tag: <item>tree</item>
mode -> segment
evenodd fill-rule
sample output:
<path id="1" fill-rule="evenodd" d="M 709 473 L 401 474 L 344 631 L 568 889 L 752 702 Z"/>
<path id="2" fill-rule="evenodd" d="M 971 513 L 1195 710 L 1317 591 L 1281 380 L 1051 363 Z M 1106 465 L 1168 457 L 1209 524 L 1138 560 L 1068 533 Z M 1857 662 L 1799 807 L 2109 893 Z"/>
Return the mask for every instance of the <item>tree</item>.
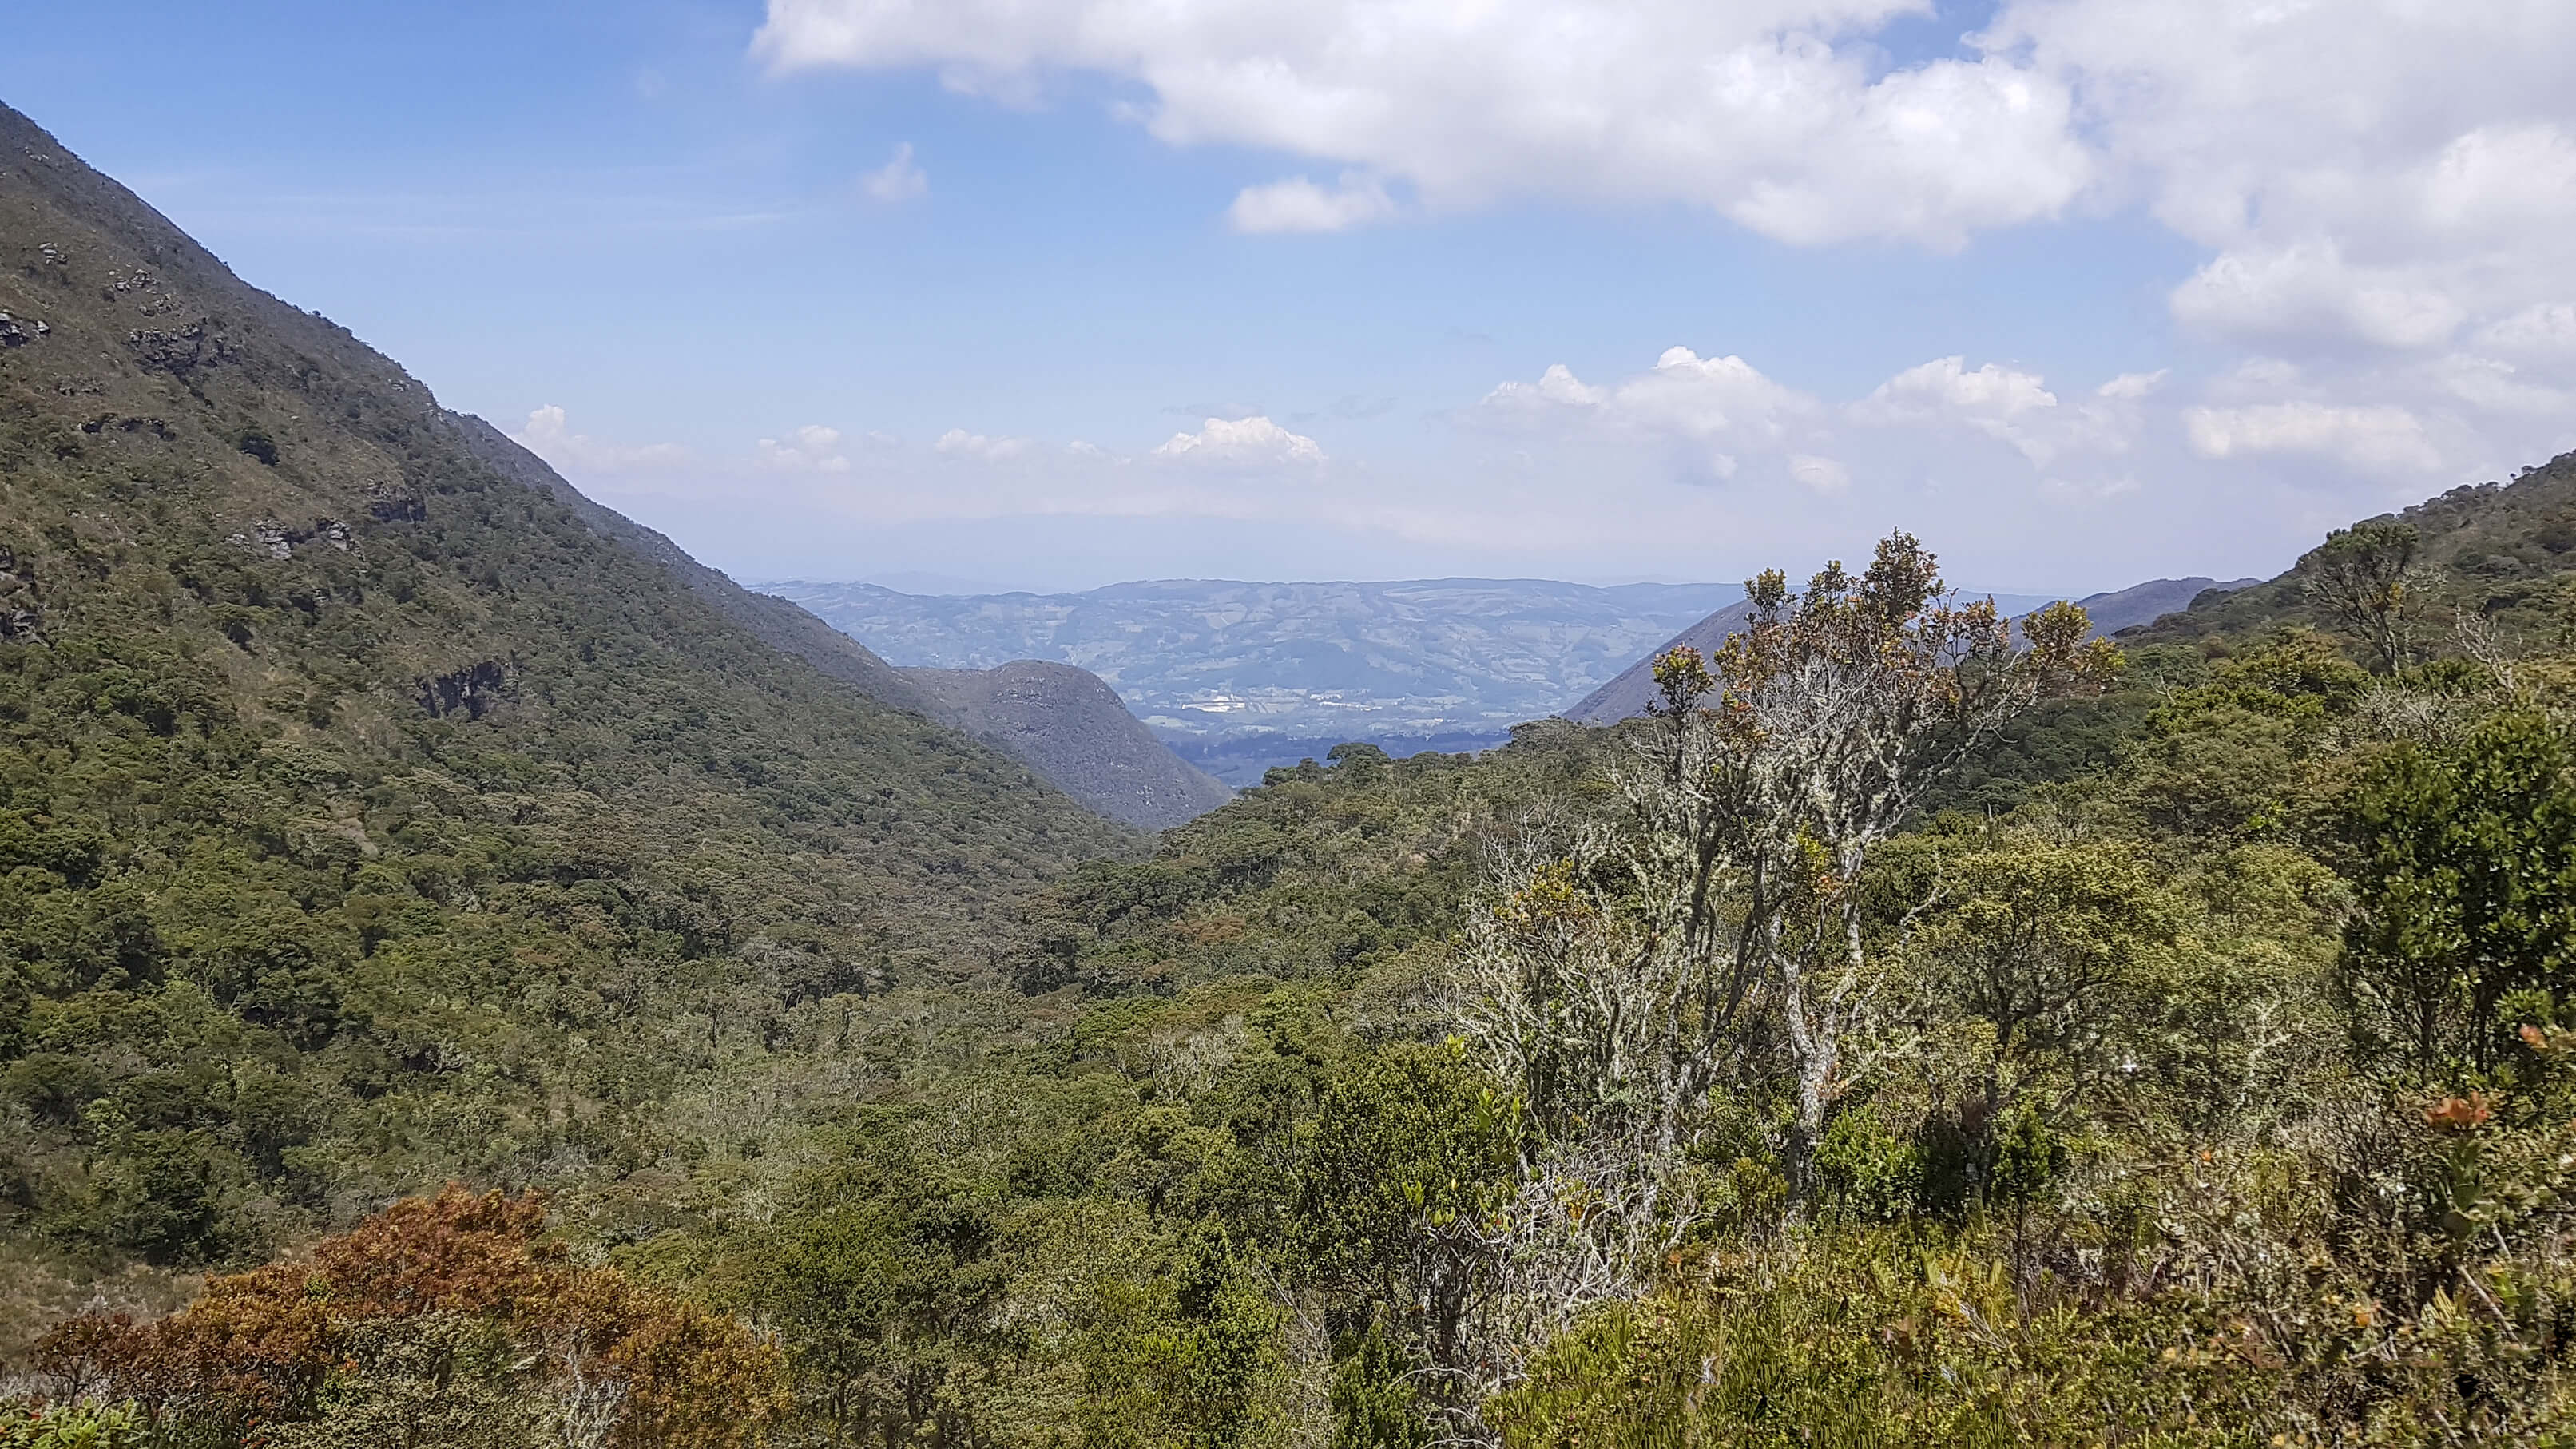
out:
<path id="1" fill-rule="evenodd" d="M 2337 622 L 2365 640 L 2381 673 L 2394 677 L 2404 671 L 2411 654 L 2412 605 L 2420 584 L 2414 566 L 2420 542 L 2414 529 L 2404 523 L 2389 521 L 2362 524 L 2330 533 L 2325 542 L 2302 557 L 2295 569 L 2305 577 L 2308 592 Z"/>
<path id="2" fill-rule="evenodd" d="M 1481 1395 L 1483 1303 L 1495 1290 L 1496 1244 L 1487 1226 L 1511 1179 L 1513 1126 L 1508 1108 L 1457 1048 L 1392 1046 L 1356 1063 L 1329 1087 L 1300 1143 L 1289 1246 L 1303 1278 L 1332 1294 L 1334 1335 L 1353 1353 L 1389 1335 L 1419 1355 L 1428 1372 L 1420 1397 L 1427 1409 L 1469 1410 Z"/>
<path id="3" fill-rule="evenodd" d="M 1938 900 L 1918 921 L 1903 951 L 1927 996 L 1927 1014 L 1983 1023 L 1993 1045 L 1963 1124 L 1977 1135 L 2020 1097 L 2028 1080 L 2051 1068 L 2081 1080 L 2103 1067 L 2099 1059 L 2117 1038 L 2117 1022 L 2144 1014 L 2119 1008 L 2121 996 L 2145 988 L 2154 966 L 2176 944 L 2179 911 L 2135 849 L 2121 845 L 2013 843 L 1940 860 L 1937 839 L 1920 853 L 1934 857 L 1907 874 L 1938 878 Z"/>
<path id="4" fill-rule="evenodd" d="M 2370 771 L 2352 815 L 2358 859 L 2353 875 L 2361 909 L 2347 933 L 2341 978 L 2363 1034 L 2426 1076 L 2493 1070 L 2507 1046 L 2502 1008 L 2516 991 L 2543 991 L 2564 1002 L 2576 991 L 2576 741 L 2565 726 L 2534 714 L 2509 714 L 2493 719 L 2448 749 L 2402 745 Z"/>
<path id="5" fill-rule="evenodd" d="M 882 1151 L 878 1160 L 857 1159 L 814 1170 L 801 1181 L 794 1206 L 768 1227 L 746 1277 L 759 1319 L 783 1340 L 796 1378 L 831 1431 L 831 1443 L 975 1443 L 974 1406 L 960 1396 L 972 1371 L 988 1356 L 991 1313 L 1004 1285 L 1006 1266 L 995 1253 L 997 1229 L 987 1205 L 938 1181 L 900 1151 Z"/>
<path id="6" fill-rule="evenodd" d="M 1682 650 L 1658 664 L 1663 689 L 1648 776 L 1631 784 L 1652 887 L 1676 899 L 1686 948 L 1718 987 L 1704 998 L 1726 1009 L 1699 1024 L 1722 1032 L 1754 986 L 1769 994 L 1793 1072 L 1794 1115 L 1787 1159 L 1792 1190 L 1802 1198 L 1813 1188 L 1810 1165 L 1830 1101 L 1844 1083 L 1843 1047 L 1871 984 L 1863 877 L 1871 851 L 1895 832 L 1934 781 L 2045 695 L 2099 688 L 2119 667 L 2115 648 L 2092 639 L 2082 609 L 2059 602 L 2013 625 L 1988 601 L 1957 605 L 1944 591 L 1932 556 L 1901 531 L 1881 541 L 1871 567 L 1856 579 L 1834 562 L 1793 595 L 1778 570 L 1750 581 L 1751 621 L 1718 652 L 1713 671 Z"/>
<path id="7" fill-rule="evenodd" d="M 1684 1238 L 1700 1211 L 1691 1154 L 1723 1082 L 1758 1093 L 1782 1084 L 1793 1101 L 1785 1158 L 1795 1203 L 1804 1211 L 1830 1103 L 1848 1085 L 1845 1052 L 1875 983 L 1873 902 L 1862 886 L 1872 851 L 1896 830 L 1936 778 L 2047 693 L 2095 687 L 2117 668 L 2116 650 L 2092 641 L 2082 610 L 2061 603 L 2013 626 L 1991 603 L 1953 604 L 1919 543 L 1898 532 L 1857 578 L 1831 563 L 1795 595 L 1776 570 L 1751 581 L 1752 619 L 1712 660 L 1682 648 L 1656 662 L 1661 695 L 1635 761 L 1616 775 L 1627 818 L 1616 827 L 1534 825 L 1519 847 L 1500 857 L 1462 936 L 1458 1022 L 1525 1113 L 1516 1188 L 1492 1219 L 1506 1285 L 1495 1296 L 1541 1338 L 1589 1304 L 1633 1291 Z"/>
<path id="8" fill-rule="evenodd" d="M 135 1400 L 173 1440 L 206 1433 L 306 1444 L 386 1442 L 373 1431 L 398 1422 L 417 1444 L 490 1444 L 542 1424 L 571 1444 L 731 1449 L 758 1435 L 779 1409 L 777 1352 L 734 1321 L 639 1287 L 614 1270 L 573 1268 L 540 1236 L 545 1210 L 535 1195 L 473 1194 L 453 1185 L 434 1198 L 404 1200 L 345 1234 L 315 1244 L 310 1263 L 284 1263 L 209 1281 L 201 1299 L 170 1318 L 138 1324 L 121 1315 L 80 1317 L 57 1327 L 38 1344 L 37 1360 L 73 1400 L 95 1391 Z"/>

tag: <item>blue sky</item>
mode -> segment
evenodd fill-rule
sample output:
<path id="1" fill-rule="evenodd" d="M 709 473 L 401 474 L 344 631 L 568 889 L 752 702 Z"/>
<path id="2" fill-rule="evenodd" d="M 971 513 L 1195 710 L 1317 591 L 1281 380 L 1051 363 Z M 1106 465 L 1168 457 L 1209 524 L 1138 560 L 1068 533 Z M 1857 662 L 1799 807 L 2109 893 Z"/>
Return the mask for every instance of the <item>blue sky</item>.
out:
<path id="1" fill-rule="evenodd" d="M 2491 0 L 2430 17 L 2394 0 L 2265 11 L 2208 0 L 2034 0 L 1965 8 L 1870 0 L 1681 3 L 1034 0 L 773 0 L 773 4 L 164 6 L 96 0 L 13 15 L 6 99 L 137 190 L 261 286 L 339 319 L 463 408 L 516 432 L 586 488 L 742 577 L 868 577 L 909 570 L 1052 588 L 1141 576 L 1719 578 L 1857 552 L 1889 525 L 1912 527 L 1979 584 L 2088 591 L 2158 574 L 2273 572 L 2330 525 L 2576 447 L 2576 109 L 2560 78 L 2576 51 L 2576 7 Z"/>

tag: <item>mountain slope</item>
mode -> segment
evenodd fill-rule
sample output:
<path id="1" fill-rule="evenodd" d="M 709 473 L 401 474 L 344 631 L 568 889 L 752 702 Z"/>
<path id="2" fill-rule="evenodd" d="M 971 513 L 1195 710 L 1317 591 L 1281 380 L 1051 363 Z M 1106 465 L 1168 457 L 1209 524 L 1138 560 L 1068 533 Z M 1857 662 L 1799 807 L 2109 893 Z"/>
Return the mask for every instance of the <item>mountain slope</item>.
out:
<path id="1" fill-rule="evenodd" d="M 2199 576 L 2176 579 L 2159 579 L 2076 601 L 2086 609 L 2096 635 L 2107 636 L 2188 608 L 2205 594 L 2214 598 L 2254 586 L 2263 580 L 2247 578 L 2224 582 Z"/>
<path id="2" fill-rule="evenodd" d="M 1027 896 L 1080 860 L 1137 846 L 1004 754 L 924 717 L 922 695 L 871 653 L 781 603 L 744 594 L 658 536 L 590 503 L 478 420 L 459 417 L 341 328 L 266 296 L 15 112 L 0 110 L 0 1237 L 76 1246 L 93 1261 L 221 1262 L 445 1177 L 563 1184 L 642 1170 L 680 1142 L 666 1116 L 691 1080 L 813 1030 L 822 1002 L 840 1002 L 841 1037 L 863 996 L 998 978 Z"/>
<path id="3" fill-rule="evenodd" d="M 1224 804 L 1234 792 L 1181 760 L 1129 712 L 1119 696 L 1096 676 L 1069 665 L 1023 660 L 986 670 L 907 668 L 901 677 L 928 700 L 932 713 L 980 739 L 1014 754 L 1093 811 L 1142 829 L 1158 830 L 1177 825 Z"/>
<path id="4" fill-rule="evenodd" d="M 2522 471 L 2512 482 L 2462 486 L 2383 518 L 2411 525 L 2421 541 L 2417 560 L 2430 587 L 2419 589 L 2422 631 L 2438 636 L 2448 633 L 2450 609 L 2464 609 L 2536 638 L 2557 632 L 2554 605 L 2576 573 L 2576 451 Z M 2215 635 L 2240 636 L 2289 625 L 2331 626 L 2307 595 L 2304 577 L 2296 568 L 2238 592 L 2195 600 L 2187 610 L 2163 616 L 2122 643 L 2151 644 L 2201 641 Z"/>

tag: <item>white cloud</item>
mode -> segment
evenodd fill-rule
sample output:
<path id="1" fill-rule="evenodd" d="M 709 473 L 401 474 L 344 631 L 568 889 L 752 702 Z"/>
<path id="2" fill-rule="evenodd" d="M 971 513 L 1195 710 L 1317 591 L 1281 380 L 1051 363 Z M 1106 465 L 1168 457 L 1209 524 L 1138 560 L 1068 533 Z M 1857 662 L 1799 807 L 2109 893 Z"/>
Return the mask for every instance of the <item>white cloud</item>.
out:
<path id="1" fill-rule="evenodd" d="M 1963 54 L 1888 69 L 1884 30 L 1930 12 L 1925 0 L 1261 0 L 946 0 L 771 0 L 753 49 L 772 68 L 928 69 L 961 91 L 1033 99 L 1054 73 L 1081 72 L 1130 85 L 1143 99 L 1117 103 L 1167 143 L 1239 146 L 1346 168 L 1337 187 L 1298 177 L 1242 189 L 1228 215 L 1243 230 L 1336 230 L 1396 215 L 1390 184 L 1437 210 L 1523 197 L 1698 206 L 1797 245 L 1878 237 L 1953 248 L 1977 231 L 2138 202 L 2208 256 L 2170 298 L 2175 317 L 2197 330 L 2287 351 L 2354 349 L 2439 354 L 2467 336 L 2509 338 L 2534 307 L 2565 305 L 2564 278 L 2576 272 L 2576 96 L 2563 75 L 2576 46 L 2576 6 L 2561 0 L 2302 0 L 2253 6 L 2238 0 L 2001 0 L 1986 31 L 1960 37 Z"/>
<path id="2" fill-rule="evenodd" d="M 1831 458 L 1807 454 L 1792 454 L 1788 461 L 1789 474 L 1794 481 L 1820 495 L 1836 495 L 1847 491 L 1852 481 L 1850 472 L 1843 464 Z"/>
<path id="3" fill-rule="evenodd" d="M 895 205 L 919 198 L 928 192 L 927 175 L 916 162 L 911 142 L 899 143 L 887 164 L 866 174 L 861 181 L 861 189 L 867 196 L 880 203 Z"/>
<path id="4" fill-rule="evenodd" d="M 2034 467 L 2045 469 L 2069 455 L 2105 457 L 2126 451 L 2145 424 L 2138 402 L 2159 387 L 2164 373 L 2123 374 L 2097 388 L 2091 398 L 2065 408 L 2040 375 L 1989 362 L 1974 371 L 1965 369 L 1963 357 L 1953 355 L 1900 372 L 1849 409 L 1852 420 L 1871 426 L 1967 430 L 2010 446 Z"/>
<path id="5" fill-rule="evenodd" d="M 806 425 L 795 430 L 787 441 L 761 437 L 755 445 L 755 458 L 764 467 L 795 471 L 848 472 L 852 466 L 849 458 L 841 451 L 842 434 L 836 429 L 820 425 Z"/>
<path id="6" fill-rule="evenodd" d="M 1953 247 L 1974 230 L 2057 214 L 2080 193 L 2095 169 L 2072 124 L 2073 94 L 2063 79 L 1999 56 L 1944 60 L 1885 74 L 1870 34 L 1893 17 L 1921 12 L 1923 0 L 1764 0 L 1716 6 L 1700 0 L 1494 0 L 1471 6 L 1448 0 L 1220 0 L 1180 7 L 1121 0 L 772 0 L 753 49 L 774 68 L 934 69 L 955 89 L 1025 100 L 1052 70 L 1086 71 L 1139 85 L 1152 99 L 1135 109 L 1153 133 L 1171 143 L 1240 145 L 1322 160 L 1409 184 L 1426 202 L 1444 207 L 1530 194 L 1704 205 L 1768 235 L 1804 243 L 1883 235 Z M 1366 181 L 1335 194 L 1300 181 L 1252 189 L 1236 201 L 1238 225 L 1248 218 L 1345 225 L 1391 213 Z"/>
<path id="7" fill-rule="evenodd" d="M 2254 247 L 2222 253 L 2174 291 L 2171 305 L 2177 318 L 2207 330 L 2252 339 L 2306 338 L 2321 335 L 2348 337 L 2391 349 L 2440 345 L 2460 327 L 2465 311 L 2450 294 L 2402 268 L 2356 268 L 2345 263 L 2340 245 L 2331 239 L 2310 239 L 2282 248 Z"/>
<path id="8" fill-rule="evenodd" d="M 1871 422 L 1935 421 L 1953 416 L 1987 424 L 2006 424 L 2034 411 L 2055 408 L 2058 400 L 2038 375 L 2014 370 L 1989 362 L 1973 372 L 1964 369 L 1964 356 L 1952 355 L 1905 370 L 1884 383 L 1853 410 L 1856 416 Z"/>
<path id="9" fill-rule="evenodd" d="M 2503 360 L 2457 353 L 2434 364 L 2429 371 L 2446 393 L 2482 412 L 2550 418 L 2566 417 L 2571 411 L 2569 394 L 2564 390 L 2525 381 L 2516 367 Z"/>
<path id="10" fill-rule="evenodd" d="M 1323 449 L 1314 439 L 1289 431 L 1264 415 L 1238 420 L 1207 418 L 1199 431 L 1178 433 L 1150 451 L 1152 456 L 1171 461 L 1238 466 L 1282 465 L 1311 466 L 1327 462 Z"/>
<path id="11" fill-rule="evenodd" d="M 2197 407 L 2184 411 L 2184 423 L 2192 449 L 2206 458 L 2223 459 L 2243 454 L 2287 453 L 2329 456 L 2359 468 L 2385 472 L 2428 472 L 2441 468 L 2442 457 L 2429 440 L 2423 423 L 2405 408 L 2387 405 L 2338 406 L 2306 401 L 2293 401 L 2234 408 Z"/>
<path id="12" fill-rule="evenodd" d="M 2237 0 L 2008 0 L 1987 37 L 2045 72 L 2077 79 L 2111 196 L 2139 196 L 2172 229 L 2217 254 L 2173 296 L 2175 315 L 2200 330 L 2305 349 L 2426 350 L 2539 302 L 2558 301 L 2576 249 L 2576 102 L 2564 80 L 2567 55 L 2576 54 L 2576 8 L 2555 0 L 2493 0 L 2453 6 L 2394 0 L 2249 5 Z"/>
<path id="13" fill-rule="evenodd" d="M 2514 353 L 2548 355 L 2576 355 L 2576 307 L 2563 302 L 2538 303 L 2489 324 L 2477 335 L 2479 344 L 2495 350 Z"/>
<path id="14" fill-rule="evenodd" d="M 1020 458 L 1030 453 L 1035 445 L 1029 439 L 1014 437 L 994 437 L 958 429 L 951 429 L 939 436 L 934 445 L 935 451 L 943 456 L 989 462 L 1007 461 Z"/>
<path id="15" fill-rule="evenodd" d="M 686 449 L 675 443 L 624 445 L 572 431 L 564 408 L 550 404 L 533 410 L 512 438 L 564 472 L 603 473 L 645 469 L 663 469 L 687 464 L 692 458 Z"/>
<path id="16" fill-rule="evenodd" d="M 1954 440 L 1961 433 L 2009 446 L 2031 468 L 2029 475 L 1991 477 L 1978 486 L 2020 489 L 2036 485 L 2064 499 L 2104 499 L 2137 489 L 2135 450 L 2161 440 L 2168 453 L 2180 448 L 2171 414 L 2151 414 L 2145 403 L 2165 385 L 2164 371 L 2123 373 L 2072 400 L 2062 399 L 2039 374 L 1991 362 L 1970 370 L 1958 355 L 1903 370 L 1858 400 L 1836 407 L 1773 380 L 1739 356 L 1705 358 L 1678 346 L 1664 353 L 1653 368 L 1606 386 L 1585 383 L 1564 365 L 1551 366 L 1534 382 L 1508 381 L 1495 387 L 1464 418 L 1540 445 L 1576 442 L 1645 444 L 1673 479 L 1784 478 L 1822 499 L 1841 497 L 1863 482 L 1915 478 L 1929 488 L 1939 466 L 1968 460 Z"/>
<path id="17" fill-rule="evenodd" d="M 1346 171 L 1335 189 L 1327 191 L 1302 175 L 1240 191 L 1228 211 L 1228 221 L 1236 231 L 1247 233 L 1333 232 L 1392 216 L 1399 209 L 1379 181 Z"/>
<path id="18" fill-rule="evenodd" d="M 1686 452 L 1698 470 L 1722 479 L 1734 477 L 1745 454 L 1778 455 L 1793 438 L 1806 436 L 1823 411 L 1814 398 L 1770 379 L 1737 355 L 1703 358 L 1688 347 L 1673 346 L 1661 354 L 1652 368 L 1607 388 L 1584 384 L 1562 363 L 1549 367 L 1535 384 L 1507 380 L 1490 391 L 1477 409 L 1483 420 L 1506 426 L 1547 428 L 1580 427 L 1617 439 L 1664 443 Z"/>

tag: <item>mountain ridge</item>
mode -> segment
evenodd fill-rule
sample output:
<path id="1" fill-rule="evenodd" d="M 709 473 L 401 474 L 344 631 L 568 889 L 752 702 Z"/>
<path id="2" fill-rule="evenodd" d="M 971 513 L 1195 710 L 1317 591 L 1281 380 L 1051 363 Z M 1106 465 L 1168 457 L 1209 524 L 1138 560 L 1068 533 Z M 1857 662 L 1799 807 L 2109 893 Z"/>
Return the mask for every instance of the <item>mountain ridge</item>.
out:
<path id="1" fill-rule="evenodd" d="M 1087 861 L 1138 855 L 1144 838 L 1083 808 L 1021 761 L 933 718 L 919 689 L 863 647 L 782 602 L 751 596 L 662 537 L 590 501 L 484 422 L 444 410 L 429 390 L 342 328 L 259 290 L 17 112 L 0 106 L 0 1122 L 0 1244 L 173 1271 L 258 1257 L 402 1193 L 449 1180 L 594 1185 L 652 1166 L 670 1147 L 670 1104 L 743 1061 L 908 992 L 1005 989 L 1037 895 Z M 12 1257 L 12 1276 L 68 1285 L 48 1259 Z"/>
<path id="2" fill-rule="evenodd" d="M 1514 724 L 1554 713 L 1641 649 L 1740 593 L 1739 586 L 1714 584 L 1589 586 L 1553 580 L 1457 579 L 1290 583 L 1179 579 L 1130 581 L 1079 594 L 914 596 L 872 585 L 791 580 L 756 585 L 795 601 L 902 667 L 988 668 L 1025 658 L 1078 665 L 1098 674 L 1159 737 L 1230 784 L 1256 783 L 1264 771 L 1349 740 L 1372 743 L 1399 755 L 1423 748 L 1480 748 L 1500 741 Z"/>

